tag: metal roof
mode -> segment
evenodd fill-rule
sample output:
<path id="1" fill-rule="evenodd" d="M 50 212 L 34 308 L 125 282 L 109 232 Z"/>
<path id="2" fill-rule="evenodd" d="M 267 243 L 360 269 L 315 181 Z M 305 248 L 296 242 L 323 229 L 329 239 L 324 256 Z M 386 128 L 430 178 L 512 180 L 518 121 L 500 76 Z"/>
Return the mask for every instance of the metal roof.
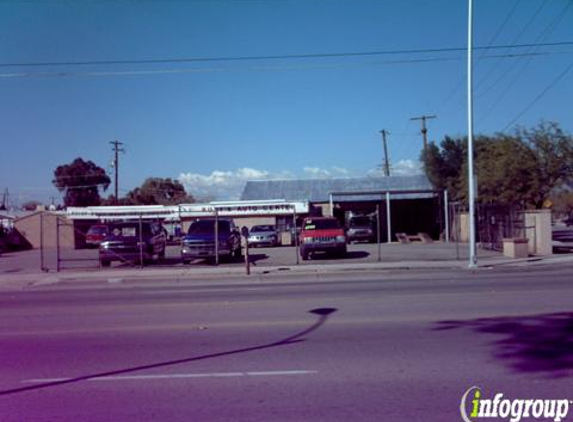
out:
<path id="1" fill-rule="evenodd" d="M 369 177 L 361 178 L 331 179 L 289 180 L 248 181 L 240 199 L 245 200 L 284 199 L 289 200 L 306 200 L 316 203 L 328 202 L 332 193 L 337 202 L 346 201 L 359 201 L 383 199 L 383 194 L 387 191 L 392 194 L 392 199 L 416 199 L 433 197 L 435 190 L 425 175 L 410 176 Z M 356 193 L 356 195 L 349 195 L 349 193 Z"/>

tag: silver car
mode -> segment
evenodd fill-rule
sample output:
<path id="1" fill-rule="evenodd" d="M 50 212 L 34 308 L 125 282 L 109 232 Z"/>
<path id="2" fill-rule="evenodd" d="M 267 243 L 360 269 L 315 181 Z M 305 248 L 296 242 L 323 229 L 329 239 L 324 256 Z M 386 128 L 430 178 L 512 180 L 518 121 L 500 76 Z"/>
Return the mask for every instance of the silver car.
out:
<path id="1" fill-rule="evenodd" d="M 262 246 L 278 246 L 278 234 L 275 225 L 257 225 L 253 226 L 249 233 L 248 240 L 248 244 L 253 247 Z"/>

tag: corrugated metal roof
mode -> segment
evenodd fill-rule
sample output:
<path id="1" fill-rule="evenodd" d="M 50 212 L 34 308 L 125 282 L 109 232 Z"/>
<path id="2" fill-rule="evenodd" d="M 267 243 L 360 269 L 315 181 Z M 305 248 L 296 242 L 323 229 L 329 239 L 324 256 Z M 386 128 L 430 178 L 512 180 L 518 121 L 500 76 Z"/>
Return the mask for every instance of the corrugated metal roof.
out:
<path id="1" fill-rule="evenodd" d="M 331 194 L 335 193 L 366 192 L 370 193 L 390 191 L 396 193 L 391 195 L 393 199 L 415 199 L 432 197 L 433 187 L 425 175 L 408 176 L 373 177 L 359 178 L 333 179 L 289 180 L 248 181 L 242 194 L 241 200 L 283 199 L 288 200 L 308 200 L 315 203 L 328 202 Z M 335 200 L 339 202 L 343 201 L 374 200 L 380 199 L 380 195 L 360 195 L 355 196 L 336 196 Z M 412 190 L 414 193 L 405 193 Z"/>

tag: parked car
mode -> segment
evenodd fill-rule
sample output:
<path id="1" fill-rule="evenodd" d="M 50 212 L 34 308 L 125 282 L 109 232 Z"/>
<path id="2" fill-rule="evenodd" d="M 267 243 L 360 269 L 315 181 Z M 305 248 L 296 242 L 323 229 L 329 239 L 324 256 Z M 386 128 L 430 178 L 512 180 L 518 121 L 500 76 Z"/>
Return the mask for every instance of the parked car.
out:
<path id="1" fill-rule="evenodd" d="M 303 260 L 307 260 L 317 252 L 332 253 L 342 257 L 347 253 L 346 237 L 343 229 L 335 218 L 325 217 L 309 217 L 304 220 L 300 236 L 301 243 L 300 248 L 300 253 Z"/>
<path id="2" fill-rule="evenodd" d="M 278 235 L 276 227 L 273 225 L 256 225 L 251 228 L 247 242 L 248 241 L 249 246 L 257 247 L 258 246 L 278 246 Z"/>
<path id="3" fill-rule="evenodd" d="M 346 234 L 348 243 L 351 243 L 355 241 L 359 241 L 374 242 L 376 238 L 374 227 L 373 223 L 370 217 L 362 215 L 360 216 L 353 216 L 347 220 L 347 229 Z"/>
<path id="4" fill-rule="evenodd" d="M 222 259 L 239 259 L 241 256 L 241 241 L 240 234 L 232 219 L 226 219 L 220 218 L 217 220 L 213 218 L 209 218 L 194 222 L 190 227 L 187 234 L 183 239 L 181 251 L 181 258 L 183 263 L 187 263 L 194 259 L 203 259 L 214 260 L 217 255 Z M 215 222 L 218 222 L 217 226 L 218 236 L 218 244 L 216 249 L 215 242 Z"/>
<path id="5" fill-rule="evenodd" d="M 560 228 L 554 228 L 552 232 L 552 246 L 554 252 L 573 252 L 573 229 L 566 227 Z"/>
<path id="6" fill-rule="evenodd" d="M 88 247 L 98 247 L 100 244 L 109 233 L 109 229 L 107 225 L 103 224 L 97 224 L 89 227 L 85 238 L 85 242 Z"/>
<path id="7" fill-rule="evenodd" d="M 109 233 L 99 245 L 99 257 L 101 267 L 108 267 L 112 261 L 136 262 L 143 263 L 152 260 L 155 255 L 160 259 L 165 258 L 166 242 L 166 238 L 165 233 L 160 224 L 153 222 L 144 222 L 134 221 L 132 222 L 123 222 L 113 223 L 109 225 Z"/>

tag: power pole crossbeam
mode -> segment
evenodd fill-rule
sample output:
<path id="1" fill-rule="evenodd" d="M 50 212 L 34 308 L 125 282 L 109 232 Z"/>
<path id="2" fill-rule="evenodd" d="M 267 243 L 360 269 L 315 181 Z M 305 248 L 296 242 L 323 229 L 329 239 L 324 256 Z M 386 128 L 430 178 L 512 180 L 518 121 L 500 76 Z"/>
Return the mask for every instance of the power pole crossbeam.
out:
<path id="1" fill-rule="evenodd" d="M 435 115 L 421 115 L 423 116 L 411 118 L 410 120 L 420 120 L 421 122 L 421 131 L 423 138 L 423 145 L 424 151 L 426 151 L 428 142 L 427 139 L 427 131 L 428 133 L 426 122 L 429 119 L 434 119 L 438 117 Z"/>

